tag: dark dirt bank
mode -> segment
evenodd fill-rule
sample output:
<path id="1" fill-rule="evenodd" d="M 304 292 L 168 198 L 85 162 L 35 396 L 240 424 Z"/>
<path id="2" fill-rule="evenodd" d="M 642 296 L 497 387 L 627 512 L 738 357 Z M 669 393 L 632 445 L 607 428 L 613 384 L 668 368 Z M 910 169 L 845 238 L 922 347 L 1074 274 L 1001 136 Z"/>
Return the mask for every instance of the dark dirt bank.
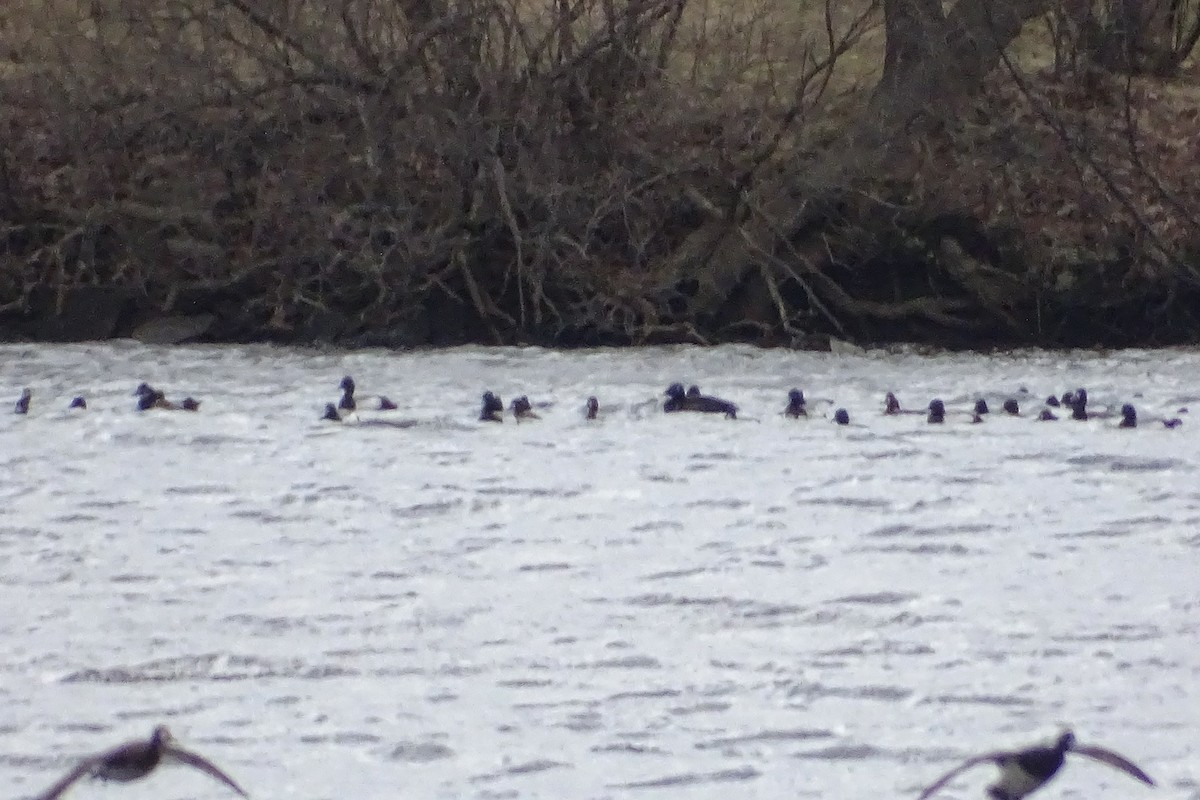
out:
<path id="1" fill-rule="evenodd" d="M 0 82 L 0 338 L 54 341 L 136 336 L 148 341 L 286 342 L 392 346 L 531 343 L 559 346 L 740 342 L 820 348 L 832 337 L 861 343 L 914 342 L 950 347 L 1167 345 L 1200 341 L 1200 115 L 1195 87 L 1180 64 L 1164 77 L 1056 55 L 1054 65 L 1022 70 L 1005 49 L 1025 20 L 992 52 L 985 48 L 906 51 L 890 29 L 884 78 L 835 92 L 838 59 L 863 43 L 878 12 L 831 18 L 826 44 L 806 49 L 786 81 L 756 72 L 754 91 L 678 73 L 672 66 L 693 42 L 680 34 L 686 2 L 596 3 L 600 24 L 579 15 L 534 35 L 509 6 L 472 3 L 434 18 L 398 14 L 389 44 L 346 11 L 324 31 L 295 30 L 239 1 L 195 19 L 188 30 L 150 26 L 134 30 L 143 49 L 90 36 L 74 44 L 73 61 L 104 60 L 104 70 L 68 69 L 64 63 L 7 71 Z M 204 33 L 243 48 L 236 70 L 194 43 Z M 974 24 L 955 8 L 940 24 Z"/>

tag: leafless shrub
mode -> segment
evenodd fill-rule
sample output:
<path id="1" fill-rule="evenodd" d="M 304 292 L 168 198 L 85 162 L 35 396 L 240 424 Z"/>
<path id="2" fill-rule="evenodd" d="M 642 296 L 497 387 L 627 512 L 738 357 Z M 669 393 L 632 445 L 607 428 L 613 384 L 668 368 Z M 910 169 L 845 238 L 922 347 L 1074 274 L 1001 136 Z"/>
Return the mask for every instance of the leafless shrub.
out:
<path id="1" fill-rule="evenodd" d="M 163 311 L 188 303 L 238 304 L 243 333 L 296 330 L 316 315 L 343 315 L 349 329 L 403 327 L 424 315 L 433 296 L 467 310 L 477 332 L 501 342 L 525 335 L 561 337 L 572 331 L 629 340 L 673 324 L 668 304 L 646 299 L 658 282 L 657 265 L 698 223 L 733 206 L 758 174 L 801 150 L 813 108 L 853 85 L 857 77 L 836 74 L 839 61 L 868 30 L 862 10 L 850 15 L 838 4 L 800 8 L 768 0 L 734 9 L 702 0 L 179 0 L 150 4 L 130 0 L 48 0 L 38 7 L 52 26 L 26 32 L 0 84 L 8 137 L 0 175 L 11 189 L 10 235 L 0 301 L 19 307 L 35 285 L 119 284 L 136 288 Z M 15 25 L 27 8 L 0 13 L 0 25 Z"/>
<path id="2" fill-rule="evenodd" d="M 1047 16 L 1049 31 L 1054 42 L 1056 66 L 1060 69 L 1078 69 L 1086 62 L 1114 71 L 1163 77 L 1175 76 L 1200 40 L 1200 5 L 1193 0 L 1060 0 Z"/>

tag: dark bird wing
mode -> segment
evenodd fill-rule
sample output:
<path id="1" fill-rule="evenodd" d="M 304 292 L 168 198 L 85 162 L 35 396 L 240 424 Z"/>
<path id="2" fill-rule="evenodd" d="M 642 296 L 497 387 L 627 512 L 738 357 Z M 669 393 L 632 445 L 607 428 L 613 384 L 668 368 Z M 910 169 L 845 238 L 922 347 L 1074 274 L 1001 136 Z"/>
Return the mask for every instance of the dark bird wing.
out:
<path id="1" fill-rule="evenodd" d="M 943 775 L 921 793 L 918 800 L 924 800 L 934 794 L 959 775 L 969 769 L 983 763 L 995 763 L 1012 754 L 1001 752 L 994 752 L 973 757 L 965 761 Z"/>
<path id="2" fill-rule="evenodd" d="M 54 800 L 60 796 L 78 780 L 92 772 L 102 761 L 104 755 L 89 757 L 80 762 L 57 782 L 41 794 L 37 796 L 34 800 Z"/>
<path id="3" fill-rule="evenodd" d="M 1103 747 L 1074 744 L 1071 748 L 1071 752 L 1087 757 L 1115 768 L 1148 785 L 1155 785 L 1152 779 L 1141 769 L 1129 760 L 1122 756 Z"/>
<path id="4" fill-rule="evenodd" d="M 164 750 L 163 754 L 165 758 L 187 765 L 206 773 L 215 779 L 223 783 L 243 797 L 250 797 L 235 781 L 206 759 L 199 755 L 173 745 L 168 745 Z"/>

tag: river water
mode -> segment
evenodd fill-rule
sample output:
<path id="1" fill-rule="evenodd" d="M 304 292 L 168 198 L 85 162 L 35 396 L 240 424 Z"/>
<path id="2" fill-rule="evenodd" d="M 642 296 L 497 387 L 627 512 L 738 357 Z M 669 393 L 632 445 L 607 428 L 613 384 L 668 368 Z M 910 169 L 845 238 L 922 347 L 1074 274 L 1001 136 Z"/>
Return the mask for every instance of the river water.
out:
<path id="1" fill-rule="evenodd" d="M 906 798 L 972 752 L 1039 743 L 1071 725 L 1081 740 L 1106 745 L 1135 760 L 1159 782 L 1154 791 L 1087 759 L 1072 760 L 1040 797 L 1200 799 L 1200 453 L 1200 423 L 1178 409 L 1200 405 L 1200 354 L 1193 351 L 999 355 L 819 354 L 723 347 L 574 352 L 477 348 L 405 353 L 230 347 L 153 348 L 124 344 L 0 347 L 6 397 L 33 388 L 31 413 L 0 416 L 0 795 L 32 797 L 81 756 L 168 724 L 183 744 L 213 759 L 258 798 L 546 798 L 551 799 Z M 1096 410 L 1133 401 L 1143 418 L 1181 414 L 1184 426 L 1117 430 L 1115 420 L 1033 422 L 1043 396 L 1086 385 Z M 129 786 L 77 785 L 70 796 L 165 800 L 232 796 L 204 774 L 176 767 Z M 399 402 L 407 427 L 319 422 L 344 373 L 355 376 L 361 401 L 379 391 Z M 739 402 L 741 419 L 659 413 L 663 387 L 678 380 Z M 547 404 L 536 423 L 477 423 L 482 390 Z M 138 381 L 203 400 L 200 413 L 133 410 Z M 885 390 L 915 409 L 940 396 L 952 412 L 946 425 L 880 414 Z M 976 397 L 1021 399 L 1025 416 L 969 424 L 964 412 Z M 940 796 L 980 799 L 994 771 L 979 767 Z M 791 386 L 805 389 L 813 416 L 797 422 L 779 415 Z M 583 401 L 598 396 L 602 419 L 584 422 Z M 831 424 L 832 405 L 848 408 L 853 425 Z M 73 395 L 87 396 L 86 412 L 66 410 Z"/>

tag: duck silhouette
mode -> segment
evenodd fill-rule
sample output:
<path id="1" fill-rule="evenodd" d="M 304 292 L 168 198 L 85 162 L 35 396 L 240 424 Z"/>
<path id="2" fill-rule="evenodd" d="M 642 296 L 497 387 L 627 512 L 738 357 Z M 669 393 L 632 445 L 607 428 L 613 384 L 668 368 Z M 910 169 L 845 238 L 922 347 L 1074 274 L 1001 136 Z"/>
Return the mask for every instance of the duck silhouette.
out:
<path id="1" fill-rule="evenodd" d="M 788 404 L 783 413 L 787 416 L 793 418 L 807 417 L 806 401 L 803 392 L 797 388 L 792 388 L 788 394 Z"/>
<path id="2" fill-rule="evenodd" d="M 178 406 L 165 398 L 165 393 L 143 382 L 135 390 L 134 394 L 137 398 L 137 410 L 144 411 L 153 409 L 172 410 L 178 410 Z"/>
<path id="3" fill-rule="evenodd" d="M 892 391 L 888 391 L 885 396 L 885 405 L 884 414 L 889 416 L 894 415 L 898 415 L 902 413 L 902 409 L 897 397 Z"/>
<path id="4" fill-rule="evenodd" d="M 1131 404 L 1125 403 L 1121 408 L 1121 414 L 1122 418 L 1118 426 L 1120 428 L 1137 428 L 1137 415 L 1136 408 Z"/>
<path id="5" fill-rule="evenodd" d="M 1087 391 L 1083 388 L 1079 388 L 1073 393 L 1067 393 L 1063 399 L 1063 405 L 1070 408 L 1072 412 L 1071 417 L 1074 420 L 1078 420 L 1085 421 L 1090 417 L 1087 409 L 1088 399 Z"/>
<path id="6" fill-rule="evenodd" d="M 162 764 L 174 762 L 189 766 L 209 775 L 243 797 L 249 796 L 235 781 L 206 759 L 177 745 L 166 726 L 158 725 L 148 740 L 133 740 L 101 753 L 84 759 L 52 786 L 34 800 L 54 800 L 62 795 L 77 781 L 86 777 L 96 778 L 107 781 L 129 782 L 146 777 Z"/>
<path id="7" fill-rule="evenodd" d="M 1120 411 L 1121 419 L 1117 427 L 1123 429 L 1138 428 L 1138 415 L 1136 409 L 1132 404 L 1127 403 L 1122 405 Z M 1182 425 L 1182 420 L 1176 417 L 1172 418 L 1150 417 L 1151 421 L 1156 420 L 1162 424 L 1166 429 L 1174 429 Z"/>
<path id="8" fill-rule="evenodd" d="M 541 418 L 533 409 L 532 405 L 527 396 L 523 395 L 514 399 L 510 405 L 514 418 L 519 422 L 523 420 L 534 420 Z"/>
<path id="9" fill-rule="evenodd" d="M 343 393 L 337 406 L 340 411 L 353 411 L 358 410 L 358 403 L 355 397 L 356 385 L 352 377 L 348 375 L 343 377 L 338 387 Z M 378 396 L 375 410 L 382 411 L 397 410 L 398 406 L 386 396 Z"/>
<path id="10" fill-rule="evenodd" d="M 737 407 L 733 402 L 701 394 L 698 387 L 693 386 L 686 393 L 681 383 L 673 383 L 664 393 L 668 398 L 663 405 L 664 412 L 670 413 L 684 411 L 706 413 L 720 413 L 731 419 L 736 419 Z"/>
<path id="11" fill-rule="evenodd" d="M 32 394 L 31 389 L 24 388 L 14 406 L 14 413 L 20 415 L 26 415 L 29 411 Z"/>
<path id="12" fill-rule="evenodd" d="M 482 397 L 482 406 L 479 421 L 502 422 L 504 407 L 500 398 L 490 391 L 485 391 Z"/>
<path id="13" fill-rule="evenodd" d="M 1000 779 L 986 789 L 988 796 L 994 800 L 1020 800 L 1043 786 L 1056 775 L 1063 765 L 1067 753 L 1075 753 L 1115 768 L 1148 785 L 1155 785 L 1147 774 L 1126 758 L 1106 748 L 1079 744 L 1071 731 L 1065 731 L 1053 746 L 1038 746 L 1016 751 L 1000 751 L 982 754 L 968 759 L 940 777 L 920 794 L 919 800 L 926 800 L 963 772 L 979 764 L 992 763 L 1001 769 Z"/>

